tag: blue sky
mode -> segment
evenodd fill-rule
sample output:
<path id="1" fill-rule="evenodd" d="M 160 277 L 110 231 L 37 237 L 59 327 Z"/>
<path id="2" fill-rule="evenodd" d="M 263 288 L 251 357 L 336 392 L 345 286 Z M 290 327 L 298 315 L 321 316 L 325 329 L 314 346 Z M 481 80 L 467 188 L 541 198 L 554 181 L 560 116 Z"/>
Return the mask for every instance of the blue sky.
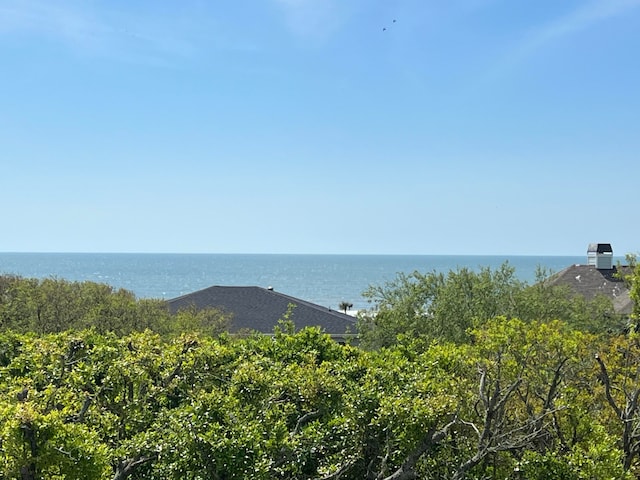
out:
<path id="1" fill-rule="evenodd" d="M 0 251 L 137 252 L 584 255 L 590 242 L 611 242 L 617 256 L 640 251 L 640 160 L 640 0 L 262 0 L 206 1 L 0 0 L 0 201 L 3 205 Z"/>

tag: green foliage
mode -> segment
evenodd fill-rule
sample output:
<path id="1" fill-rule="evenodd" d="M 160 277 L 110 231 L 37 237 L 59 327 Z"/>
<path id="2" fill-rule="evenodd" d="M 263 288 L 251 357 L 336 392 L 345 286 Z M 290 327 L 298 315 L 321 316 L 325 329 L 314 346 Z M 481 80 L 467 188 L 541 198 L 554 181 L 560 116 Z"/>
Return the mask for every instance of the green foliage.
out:
<path id="1" fill-rule="evenodd" d="M 198 332 L 212 336 L 218 336 L 228 330 L 232 320 L 232 316 L 214 308 L 209 308 L 199 309 L 194 306 L 192 306 L 179 311 L 168 320 L 167 330 L 175 334 L 182 332 Z"/>
<path id="2" fill-rule="evenodd" d="M 395 280 L 384 285 L 371 287 L 364 294 L 373 305 L 372 309 L 359 315 L 358 322 L 361 344 L 365 348 L 374 349 L 394 345 L 401 339 L 422 337 L 427 345 L 434 340 L 461 343 L 470 342 L 469 329 L 480 327 L 495 317 L 519 318 L 526 321 L 545 321 L 561 320 L 574 328 L 594 333 L 619 332 L 623 326 L 622 322 L 614 317 L 612 302 L 601 296 L 590 302 L 572 294 L 567 287 L 551 285 L 546 279 L 547 272 L 538 271 L 538 281 L 532 286 L 518 280 L 512 267 L 506 261 L 499 269 L 482 268 L 477 272 L 463 268 L 443 274 L 435 272 L 424 274 L 417 272 L 410 274 L 399 274 Z"/>
<path id="3" fill-rule="evenodd" d="M 515 467 L 518 478 L 529 480 L 590 480 L 594 479 L 609 480 L 630 480 L 637 478 L 629 471 L 625 471 L 624 466 L 620 459 L 620 452 L 616 445 L 615 439 L 608 434 L 601 425 L 593 424 L 593 431 L 590 440 L 575 446 L 568 452 L 551 451 L 543 453 L 529 450 L 525 452 L 521 460 Z"/>
<path id="4" fill-rule="evenodd" d="M 549 273 L 539 269 L 536 283 L 531 286 L 526 286 L 519 291 L 515 300 L 517 304 L 517 314 L 519 318 L 529 321 L 545 321 L 561 320 L 576 329 L 592 333 L 619 333 L 623 331 L 625 325 L 622 317 L 614 313 L 613 305 L 611 299 L 601 294 L 588 301 L 583 295 L 575 295 L 567 285 L 554 285 L 549 282 Z"/>
<path id="5" fill-rule="evenodd" d="M 639 467 L 640 346 L 636 333 L 622 337 L 597 335 L 574 328 L 587 310 L 554 289 L 519 284 L 507 264 L 501 270 L 400 277 L 397 284 L 373 292 L 383 315 L 362 320 L 365 344 L 379 348 L 368 350 L 338 344 L 316 327 L 296 332 L 287 315 L 271 336 L 255 335 L 242 338 L 219 334 L 230 319 L 216 311 L 186 310 L 171 318 L 160 302 L 136 300 L 132 295 L 97 285 L 0 277 L 0 479 L 63 478 L 159 479 L 430 479 L 496 478 L 604 480 L 633 478 Z M 597 322 L 584 330 L 601 331 Z"/>
<path id="6" fill-rule="evenodd" d="M 478 273 L 466 268 L 451 271 L 447 274 L 433 272 L 426 274 L 415 272 L 409 275 L 399 274 L 396 280 L 381 287 L 372 287 L 363 295 L 375 304 L 372 310 L 359 316 L 358 326 L 363 346 L 370 348 L 378 348 L 395 344 L 399 333 L 409 336 L 424 336 L 428 339 L 450 341 L 459 343 L 468 341 L 468 330 L 498 315 L 514 316 L 516 312 L 514 301 L 514 295 L 523 288 L 522 283 L 515 278 L 514 269 L 506 263 L 494 272 L 489 268 L 482 268 Z"/>
<path id="7" fill-rule="evenodd" d="M 159 299 L 137 299 L 132 292 L 122 289 L 115 289 L 107 285 L 91 282 L 72 282 L 58 278 L 36 279 L 26 279 L 16 276 L 0 276 L 0 331 L 34 332 L 40 334 L 54 333 L 70 330 L 92 329 L 99 333 L 114 333 L 119 336 L 123 336 L 148 329 L 163 335 L 175 336 L 185 332 L 198 332 L 209 335 L 216 336 L 229 329 L 230 316 L 215 309 L 201 309 L 189 308 L 171 316 L 165 302 Z"/>
<path id="8" fill-rule="evenodd" d="M 631 317 L 631 325 L 636 331 L 640 322 L 640 266 L 635 255 L 630 255 L 626 257 L 633 272 L 625 279 L 630 285 L 630 297 L 634 303 L 633 311 Z"/>
<path id="9" fill-rule="evenodd" d="M 611 382 L 629 389 L 638 382 L 619 350 L 621 339 L 605 349 L 601 339 L 571 329 L 559 322 L 527 322 L 499 317 L 471 331 L 471 344 L 409 342 L 372 352 L 337 344 L 317 329 L 287 332 L 286 323 L 272 336 L 253 336 L 242 340 L 193 333 L 168 338 L 149 331 L 120 336 L 89 331 L 40 335 L 9 332 L 0 334 L 0 478 L 216 479 L 415 478 L 427 479 L 510 478 L 518 467 L 523 478 L 561 478 L 594 479 L 623 478 L 635 468 L 637 457 L 623 464 L 622 427 L 609 407 L 593 352 L 600 349 L 609 369 Z"/>
<path id="10" fill-rule="evenodd" d="M 25 470 L 34 475 L 34 478 L 74 478 L 101 479 L 108 475 L 111 470 L 108 451 L 105 445 L 101 444 L 97 433 L 85 425 L 65 421 L 64 413 L 56 410 L 44 413 L 35 411 L 28 405 L 19 404 L 0 411 L 0 415 L 7 420 L 0 431 L 4 461 L 0 466 L 3 478 L 25 478 Z"/>

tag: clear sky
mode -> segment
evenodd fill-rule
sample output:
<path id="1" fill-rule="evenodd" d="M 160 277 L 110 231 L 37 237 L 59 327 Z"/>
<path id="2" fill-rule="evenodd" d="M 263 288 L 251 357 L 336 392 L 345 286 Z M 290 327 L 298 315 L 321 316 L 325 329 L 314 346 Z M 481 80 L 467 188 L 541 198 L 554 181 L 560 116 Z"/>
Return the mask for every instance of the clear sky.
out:
<path id="1" fill-rule="evenodd" d="M 640 0 L 152 0 L 0 0 L 0 251 L 83 252 L 461 254 L 584 255 L 590 242 L 611 242 L 616 255 L 640 252 Z"/>

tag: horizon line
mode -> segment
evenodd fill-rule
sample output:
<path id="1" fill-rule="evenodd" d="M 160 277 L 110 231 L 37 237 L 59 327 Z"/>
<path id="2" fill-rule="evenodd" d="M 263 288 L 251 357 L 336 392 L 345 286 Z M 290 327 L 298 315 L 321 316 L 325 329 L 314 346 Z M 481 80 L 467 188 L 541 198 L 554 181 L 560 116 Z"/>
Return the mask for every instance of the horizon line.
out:
<path id="1" fill-rule="evenodd" d="M 0 254 L 35 254 L 42 255 L 46 254 L 57 255 L 253 255 L 257 256 L 261 255 L 268 256 L 317 256 L 428 256 L 487 257 L 580 257 L 586 255 L 586 250 L 583 254 L 550 253 L 388 253 L 337 253 L 326 252 L 322 253 L 314 252 L 208 252 L 202 252 L 140 251 L 19 251 L 0 251 Z M 619 255 L 614 256 L 623 257 L 627 254 Z"/>

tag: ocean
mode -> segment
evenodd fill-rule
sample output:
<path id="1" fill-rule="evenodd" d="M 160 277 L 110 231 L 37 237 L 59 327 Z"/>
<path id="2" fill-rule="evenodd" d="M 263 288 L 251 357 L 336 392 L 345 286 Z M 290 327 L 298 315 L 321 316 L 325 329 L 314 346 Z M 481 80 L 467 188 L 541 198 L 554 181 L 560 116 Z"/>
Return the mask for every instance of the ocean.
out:
<path id="1" fill-rule="evenodd" d="M 534 281 L 537 268 L 541 267 L 551 272 L 557 272 L 572 264 L 586 264 L 586 256 L 468 256 L 442 255 L 326 255 L 274 254 L 142 254 L 102 253 L 0 253 L 0 274 L 13 274 L 31 278 L 60 278 L 72 281 L 93 281 L 132 291 L 139 298 L 173 298 L 214 285 L 271 287 L 278 292 L 336 310 L 342 301 L 352 302 L 354 311 L 370 307 L 361 294 L 370 286 L 379 286 L 395 279 L 398 273 L 426 272 L 446 272 L 464 267 L 476 270 L 482 267 L 497 268 L 506 261 L 513 267 L 518 278 L 529 283 Z"/>

